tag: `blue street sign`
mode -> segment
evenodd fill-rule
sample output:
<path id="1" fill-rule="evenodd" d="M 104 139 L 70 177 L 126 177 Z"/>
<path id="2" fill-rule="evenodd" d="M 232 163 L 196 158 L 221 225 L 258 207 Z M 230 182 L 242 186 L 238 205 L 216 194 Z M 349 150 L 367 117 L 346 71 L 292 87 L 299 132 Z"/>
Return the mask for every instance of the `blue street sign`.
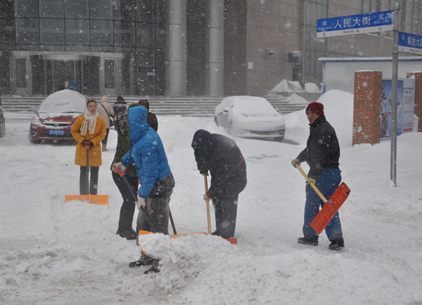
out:
<path id="1" fill-rule="evenodd" d="M 317 38 L 325 37 L 340 36 L 374 32 L 389 31 L 393 30 L 393 21 L 394 11 L 385 11 L 383 12 L 379 12 L 356 15 L 344 16 L 322 19 L 317 19 Z"/>
<path id="2" fill-rule="evenodd" d="M 422 36 L 407 33 L 401 32 L 399 32 L 398 47 L 398 51 L 401 52 L 413 53 L 414 54 L 422 55 Z"/>

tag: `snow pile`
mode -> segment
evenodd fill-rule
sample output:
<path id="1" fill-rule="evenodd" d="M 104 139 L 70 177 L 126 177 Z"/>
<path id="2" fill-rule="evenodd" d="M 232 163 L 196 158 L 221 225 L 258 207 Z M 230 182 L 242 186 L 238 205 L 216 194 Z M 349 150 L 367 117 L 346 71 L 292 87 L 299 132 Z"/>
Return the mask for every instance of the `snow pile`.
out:
<path id="1" fill-rule="evenodd" d="M 390 181 L 390 141 L 384 141 L 376 145 L 351 145 L 352 119 L 352 94 L 330 90 L 317 101 L 324 104 L 327 120 L 335 127 L 341 146 L 340 166 L 343 180 L 353 190 L 340 211 L 346 247 L 341 251 L 329 251 L 327 237 L 322 233 L 317 247 L 299 245 L 296 239 L 302 235 L 305 180 L 290 163 L 304 147 L 310 131 L 304 109 L 286 116 L 286 138 L 282 143 L 234 138 L 245 158 L 248 172 L 248 185 L 240 195 L 236 229 L 237 247 L 218 237 L 193 234 L 175 239 L 159 234 L 142 237 L 141 246 L 161 258 L 161 273 L 143 275 L 147 267 L 129 268 L 128 263 L 139 259 L 141 252 L 135 241 L 122 239 L 116 233 L 122 198 L 112 179 L 110 168 L 118 138 L 114 129 L 109 133 L 108 152 L 102 153 L 103 163 L 99 172 L 99 194 L 109 194 L 109 206 L 99 206 L 77 201 L 64 203 L 64 195 L 79 194 L 79 169 L 74 163 L 75 145 L 30 144 L 27 138 L 30 116 L 6 113 L 6 135 L 0 139 L 0 165 L 2 169 L 0 195 L 1 212 L 0 217 L 0 303 L 9 305 L 28 304 L 190 304 L 323 304 L 340 303 L 345 305 L 364 304 L 420 304 L 422 300 L 421 284 L 422 262 L 421 258 L 422 204 L 421 173 L 422 133 L 409 133 L 398 136 L 397 187 L 392 187 Z M 227 134 L 224 128 L 216 126 L 211 118 L 159 116 L 159 130 L 176 183 L 170 206 L 178 233 L 191 233 L 207 231 L 206 207 L 203 199 L 204 179 L 198 172 L 190 144 L 196 130 L 205 129 L 213 133 Z M 212 229 L 216 228 L 211 208 Z"/>
<path id="2" fill-rule="evenodd" d="M 353 114 L 353 95 L 346 92 L 335 90 L 331 90 L 320 97 L 317 102 L 324 104 L 324 111 L 327 121 L 334 127 L 341 146 L 352 146 Z M 306 115 L 305 109 L 285 115 L 286 127 L 286 139 L 305 145 L 309 134 L 309 122 Z"/>
<path id="3" fill-rule="evenodd" d="M 301 92 L 318 93 L 322 93 L 322 87 L 321 83 L 319 88 L 318 85 L 314 83 L 308 83 L 304 84 L 304 88 L 299 81 L 289 81 L 285 79 L 284 79 L 268 92 L 268 95 L 276 95 L 277 93 L 288 92 Z"/>

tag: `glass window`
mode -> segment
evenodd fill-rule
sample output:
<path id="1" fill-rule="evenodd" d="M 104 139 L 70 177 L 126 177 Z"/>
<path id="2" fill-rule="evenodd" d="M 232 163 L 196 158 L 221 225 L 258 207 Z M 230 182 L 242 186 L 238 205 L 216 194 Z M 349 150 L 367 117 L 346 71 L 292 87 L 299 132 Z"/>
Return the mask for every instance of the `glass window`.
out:
<path id="1" fill-rule="evenodd" d="M 89 0 L 65 0 L 65 14 L 66 18 L 89 18 Z"/>
<path id="2" fill-rule="evenodd" d="M 0 18 L 0 45 L 4 46 L 8 44 L 14 44 L 15 42 L 15 22 L 13 17 L 11 18 Z"/>
<path id="3" fill-rule="evenodd" d="M 40 0 L 40 5 L 39 7 L 40 11 L 40 15 L 41 17 L 54 18 L 62 18 L 64 17 L 64 13 L 63 0 Z"/>
<path id="4" fill-rule="evenodd" d="M 17 17 L 39 17 L 39 1 L 37 0 L 15 0 L 16 13 Z"/>
<path id="5" fill-rule="evenodd" d="M 136 19 L 139 22 L 152 24 L 154 21 L 154 1 L 140 1 L 138 0 L 137 2 Z"/>
<path id="6" fill-rule="evenodd" d="M 106 89 L 110 89 L 115 88 L 115 81 L 114 64 L 114 60 L 105 60 L 105 66 L 104 70 L 105 74 L 105 87 Z"/>
<path id="7" fill-rule="evenodd" d="M 26 79 L 26 59 L 24 58 L 18 58 L 15 60 L 16 66 L 16 87 L 19 88 L 26 88 L 27 84 Z"/>
<path id="8" fill-rule="evenodd" d="M 122 19 L 123 20 L 132 20 L 133 18 L 133 14 L 135 6 L 133 4 L 133 0 L 119 0 L 120 4 L 121 5 L 117 5 L 113 6 L 113 18 L 118 20 Z"/>
<path id="9" fill-rule="evenodd" d="M 89 22 L 88 20 L 76 19 L 66 19 L 65 22 L 65 38 L 66 44 L 89 44 Z"/>
<path id="10" fill-rule="evenodd" d="M 107 21 L 91 20 L 90 23 L 90 33 L 91 45 L 112 45 L 112 23 L 111 21 Z"/>
<path id="11" fill-rule="evenodd" d="M 64 19 L 41 19 L 40 22 L 40 38 L 42 44 L 64 44 Z"/>
<path id="12" fill-rule="evenodd" d="M 132 46 L 132 29 L 131 22 L 123 21 L 118 21 L 114 22 L 114 45 L 117 46 Z"/>
<path id="13" fill-rule="evenodd" d="M 138 24 L 136 27 L 136 45 L 139 47 L 153 47 L 153 29 L 152 25 L 148 24 Z"/>
<path id="14" fill-rule="evenodd" d="M 90 18 L 99 19 L 111 20 L 112 18 L 112 1 L 108 0 L 97 0 L 95 1 L 91 1 L 90 6 Z"/>
<path id="15" fill-rule="evenodd" d="M 37 19 L 27 18 L 29 19 L 17 19 L 16 24 L 16 29 L 17 43 L 20 44 L 39 44 L 40 39 L 39 36 L 39 20 Z"/>

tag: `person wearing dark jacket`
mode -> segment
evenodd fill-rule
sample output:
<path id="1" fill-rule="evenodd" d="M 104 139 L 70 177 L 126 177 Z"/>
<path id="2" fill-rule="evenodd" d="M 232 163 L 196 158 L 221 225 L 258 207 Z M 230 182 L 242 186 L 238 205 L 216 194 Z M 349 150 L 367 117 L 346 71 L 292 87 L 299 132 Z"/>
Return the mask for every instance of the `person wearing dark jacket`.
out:
<path id="1" fill-rule="evenodd" d="M 113 106 L 114 117 L 112 118 L 115 120 L 117 119 L 117 115 L 125 111 L 128 107 L 128 106 L 124 98 L 120 95 L 116 98 L 116 102 Z"/>
<path id="2" fill-rule="evenodd" d="M 311 188 L 310 183 L 313 183 L 326 198 L 329 199 L 338 187 L 341 181 L 341 172 L 339 168 L 340 146 L 334 128 L 328 123 L 324 114 L 324 106 L 320 103 L 314 102 L 307 105 L 306 112 L 310 127 L 310 134 L 308 139 L 306 148 L 291 162 L 294 168 L 302 162 L 307 162 L 310 167 L 306 189 L 306 201 L 305 206 L 303 231 L 304 237 L 298 239 L 298 243 L 317 246 L 318 244 L 318 236 L 316 232 L 310 225 L 324 203 L 315 191 Z M 329 249 L 333 250 L 337 250 L 344 247 L 344 242 L 339 215 L 338 211 L 325 228 L 327 236 L 330 242 Z"/>
<path id="3" fill-rule="evenodd" d="M 115 155 L 111 165 L 112 177 L 122 196 L 123 202 L 120 211 L 117 234 L 121 237 L 129 240 L 133 240 L 137 238 L 137 233 L 132 228 L 132 224 L 135 211 L 135 198 L 137 198 L 138 180 L 137 172 L 135 166 L 132 164 L 128 164 L 125 171 L 125 176 L 129 183 L 130 187 L 129 189 L 121 176 L 114 171 L 113 165 L 121 161 L 121 159 L 131 148 L 130 141 L 123 136 L 121 132 L 118 132 L 118 140 Z M 125 112 L 128 104 L 120 102 L 118 97 L 119 106 L 115 105 L 118 111 L 115 110 L 116 115 L 115 119 L 116 125 L 116 129 L 125 133 L 129 134 L 129 130 L 123 131 L 125 127 L 124 118 L 127 118 L 127 114 L 122 116 L 120 114 Z M 141 106 L 140 104 L 134 103 L 129 106 L 132 107 Z"/>
<path id="4" fill-rule="evenodd" d="M 140 99 L 138 103 L 143 106 L 148 110 L 147 120 L 147 124 L 157 132 L 158 132 L 158 122 L 157 118 L 155 114 L 149 111 L 149 103 L 147 99 Z"/>
<path id="5" fill-rule="evenodd" d="M 246 163 L 240 150 L 233 139 L 217 134 L 212 134 L 205 130 L 199 130 L 195 132 L 191 146 L 194 150 L 194 154 L 198 169 L 201 174 L 211 174 L 211 183 L 207 192 L 204 196 L 204 199 L 212 199 L 215 212 L 216 226 L 216 231 L 211 234 L 226 238 L 230 238 L 234 236 L 236 224 L 238 197 L 239 193 L 243 191 L 247 184 Z"/>

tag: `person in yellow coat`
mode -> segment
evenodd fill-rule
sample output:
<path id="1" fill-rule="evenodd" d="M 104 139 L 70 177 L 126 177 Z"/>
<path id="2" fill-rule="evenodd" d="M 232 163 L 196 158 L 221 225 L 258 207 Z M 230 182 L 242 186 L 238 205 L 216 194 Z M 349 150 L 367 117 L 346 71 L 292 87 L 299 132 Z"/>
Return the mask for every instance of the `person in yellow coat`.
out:
<path id="1" fill-rule="evenodd" d="M 72 135 L 77 143 L 75 157 L 75 164 L 80 166 L 80 195 L 96 195 L 98 187 L 98 177 L 99 167 L 102 163 L 101 148 L 101 142 L 105 137 L 107 133 L 106 124 L 103 118 L 99 117 L 99 114 L 97 110 L 97 104 L 95 100 L 91 99 L 87 101 L 87 106 L 84 114 L 77 118 L 72 127 L 71 130 Z M 89 167 L 87 169 L 87 152 L 89 149 Z M 89 168 L 91 174 L 88 188 L 88 182 Z"/>

